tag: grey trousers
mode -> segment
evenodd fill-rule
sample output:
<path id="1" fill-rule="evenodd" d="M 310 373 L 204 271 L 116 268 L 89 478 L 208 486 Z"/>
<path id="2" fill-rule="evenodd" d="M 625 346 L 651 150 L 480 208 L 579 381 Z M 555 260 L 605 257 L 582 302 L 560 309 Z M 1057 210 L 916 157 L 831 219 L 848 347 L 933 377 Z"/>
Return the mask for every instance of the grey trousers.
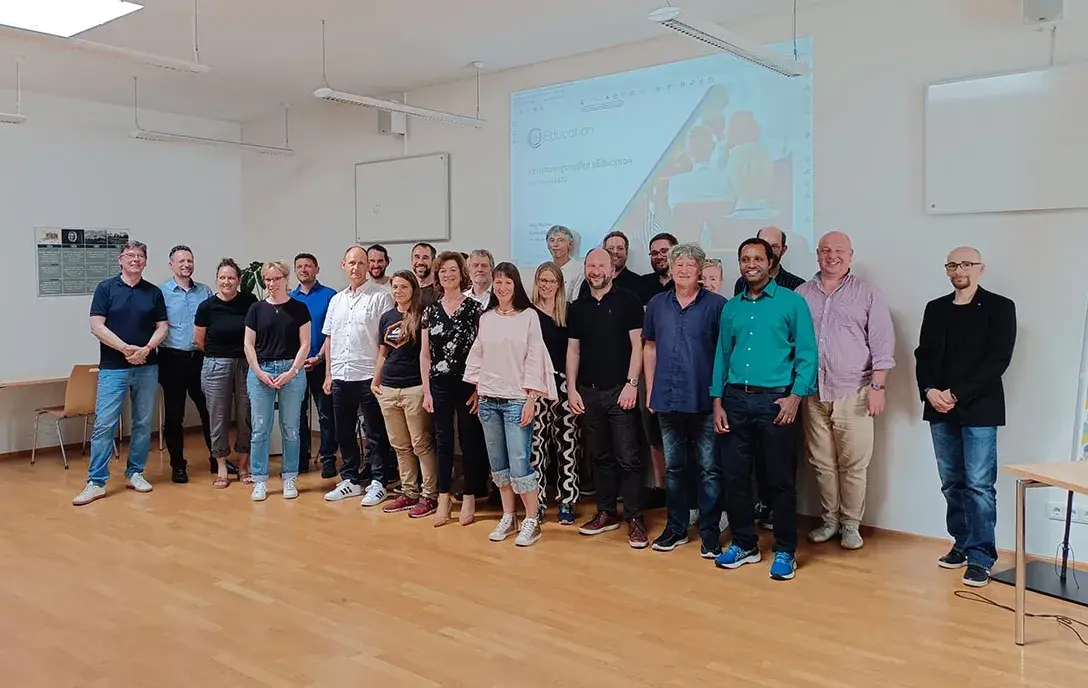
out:
<path id="1" fill-rule="evenodd" d="M 248 367 L 245 359 L 206 357 L 203 363 L 201 386 L 207 401 L 212 457 L 217 459 L 229 456 L 231 452 L 229 439 L 233 405 L 234 415 L 238 428 L 234 450 L 238 453 L 249 454 L 251 437 L 250 406 L 246 383 Z"/>

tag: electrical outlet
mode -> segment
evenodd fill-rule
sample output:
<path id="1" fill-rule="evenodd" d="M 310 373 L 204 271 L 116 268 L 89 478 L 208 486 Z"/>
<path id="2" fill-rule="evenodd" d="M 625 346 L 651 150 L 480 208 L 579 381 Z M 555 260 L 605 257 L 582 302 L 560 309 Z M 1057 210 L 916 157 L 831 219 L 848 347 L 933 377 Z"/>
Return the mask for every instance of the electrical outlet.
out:
<path id="1" fill-rule="evenodd" d="M 1074 506 L 1072 517 L 1072 523 L 1088 524 L 1088 508 Z"/>
<path id="2" fill-rule="evenodd" d="M 1047 515 L 1048 519 L 1053 520 L 1064 521 L 1066 517 L 1066 505 L 1064 501 L 1054 501 L 1047 504 Z"/>

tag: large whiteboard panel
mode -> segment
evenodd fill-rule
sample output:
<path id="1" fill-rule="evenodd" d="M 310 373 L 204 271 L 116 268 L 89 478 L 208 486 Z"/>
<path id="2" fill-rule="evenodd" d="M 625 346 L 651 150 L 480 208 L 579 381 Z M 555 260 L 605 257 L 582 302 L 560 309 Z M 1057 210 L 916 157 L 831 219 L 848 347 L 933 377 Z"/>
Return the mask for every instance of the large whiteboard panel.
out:
<path id="1" fill-rule="evenodd" d="M 378 243 L 399 243 L 423 241 L 448 241 L 450 237 L 450 210 L 449 153 L 435 154 L 362 163 L 358 163 L 355 168 L 356 216 L 356 240 L 361 244 Z"/>
<path id="2" fill-rule="evenodd" d="M 1085 182 L 1085 167 L 1088 162 L 1088 66 L 1081 64 L 929 85 L 925 105 L 925 180 L 926 210 L 931 213 L 970 213 L 1060 209 L 1088 207 L 1088 186 Z"/>

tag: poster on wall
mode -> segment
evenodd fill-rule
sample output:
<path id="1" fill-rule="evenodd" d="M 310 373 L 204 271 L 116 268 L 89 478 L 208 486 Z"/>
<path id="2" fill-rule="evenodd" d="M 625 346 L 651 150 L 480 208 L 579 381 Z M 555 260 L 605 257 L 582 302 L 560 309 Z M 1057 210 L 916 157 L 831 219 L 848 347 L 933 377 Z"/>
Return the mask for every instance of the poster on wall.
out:
<path id="1" fill-rule="evenodd" d="M 116 257 L 120 249 L 129 239 L 128 230 L 43 227 L 35 227 L 35 236 L 38 290 L 38 297 L 86 295 L 93 293 L 98 283 L 117 272 Z"/>
<path id="2" fill-rule="evenodd" d="M 1072 461 L 1088 461 L 1088 315 L 1086 313 L 1084 334 L 1082 342 L 1082 356 L 1078 384 L 1078 403 L 1074 433 L 1072 456 Z"/>

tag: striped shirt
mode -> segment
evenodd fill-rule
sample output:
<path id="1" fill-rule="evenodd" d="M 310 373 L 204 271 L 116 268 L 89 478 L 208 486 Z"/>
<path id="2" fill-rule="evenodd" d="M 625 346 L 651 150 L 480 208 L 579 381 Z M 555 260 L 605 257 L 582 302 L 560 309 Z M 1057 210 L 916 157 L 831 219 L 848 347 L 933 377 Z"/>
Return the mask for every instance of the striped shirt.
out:
<path id="1" fill-rule="evenodd" d="M 810 310 L 817 339 L 819 358 L 817 383 L 819 399 L 828 402 L 854 394 L 871 382 L 873 371 L 889 370 L 894 367 L 894 332 L 889 310 L 881 292 L 875 286 L 863 279 L 848 273 L 832 293 L 825 293 L 819 275 L 797 288 L 796 292 L 805 298 Z"/>

